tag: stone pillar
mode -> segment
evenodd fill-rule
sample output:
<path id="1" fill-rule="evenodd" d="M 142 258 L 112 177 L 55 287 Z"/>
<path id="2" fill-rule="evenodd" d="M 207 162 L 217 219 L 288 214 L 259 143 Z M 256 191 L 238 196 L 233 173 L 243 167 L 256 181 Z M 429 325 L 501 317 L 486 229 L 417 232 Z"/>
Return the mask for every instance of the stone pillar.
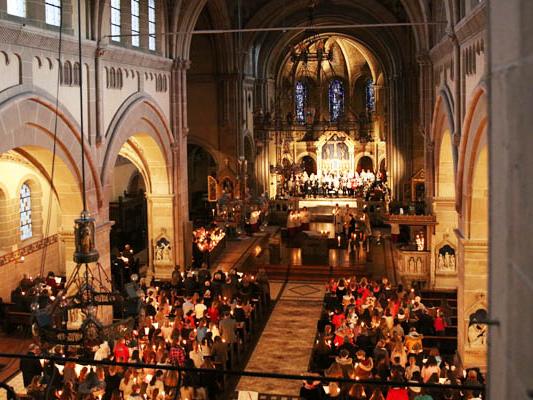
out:
<path id="1" fill-rule="evenodd" d="M 530 86 L 533 81 L 533 45 L 532 38 L 533 3 L 529 0 L 511 0 L 503 1 L 492 0 L 488 2 L 489 26 L 489 92 L 490 216 L 491 220 L 490 239 L 490 317 L 500 324 L 490 326 L 489 357 L 489 399 L 528 399 L 527 391 L 533 390 L 533 375 L 531 371 L 531 357 L 533 350 L 531 335 L 533 331 L 533 269 L 531 265 L 533 226 L 530 218 L 533 213 L 533 180 L 530 175 L 533 170 L 533 137 L 530 130 L 533 125 L 533 91 Z"/>
<path id="2" fill-rule="evenodd" d="M 183 269 L 190 264 L 192 257 L 189 214 L 188 205 L 188 181 L 187 158 L 187 136 L 189 131 L 187 123 L 187 99 L 186 72 L 190 65 L 190 61 L 180 59 L 176 59 L 172 68 L 171 83 L 171 122 L 175 140 L 172 148 L 173 160 L 173 187 L 175 195 L 173 204 L 174 216 L 174 230 L 173 239 L 176 263 Z"/>
<path id="3" fill-rule="evenodd" d="M 60 268 L 61 272 L 65 274 L 67 278 L 71 275 L 74 270 L 76 264 L 73 260 L 73 256 L 75 249 L 74 233 L 73 229 L 69 231 L 65 229 L 59 234 L 60 248 L 60 257 L 61 263 Z M 97 248 L 100 253 L 101 250 L 101 245 L 107 249 L 107 252 L 109 252 L 109 237 L 106 244 L 104 241 L 98 242 L 97 240 Z"/>
<path id="4" fill-rule="evenodd" d="M 459 276 L 458 283 L 458 352 L 464 367 L 478 367 L 482 370 L 486 370 L 487 366 L 487 342 L 488 334 L 485 334 L 485 339 L 471 340 L 477 336 L 474 334 L 469 334 L 469 327 L 470 315 L 481 309 L 486 311 L 488 307 L 487 300 L 487 291 L 488 279 L 487 275 L 488 245 L 487 241 L 479 240 L 471 240 L 464 238 L 458 230 L 458 272 Z"/>
<path id="5" fill-rule="evenodd" d="M 457 241 L 454 232 L 457 226 L 458 221 L 454 198 L 435 197 L 432 206 L 434 214 L 438 223 L 435 227 L 434 236 L 431 242 L 431 285 L 437 289 L 446 288 L 450 289 L 457 288 L 457 258 L 455 263 L 455 270 L 449 269 L 439 269 L 437 263 L 437 252 L 443 242 L 448 242 L 455 250 L 455 256 L 457 257 Z"/>

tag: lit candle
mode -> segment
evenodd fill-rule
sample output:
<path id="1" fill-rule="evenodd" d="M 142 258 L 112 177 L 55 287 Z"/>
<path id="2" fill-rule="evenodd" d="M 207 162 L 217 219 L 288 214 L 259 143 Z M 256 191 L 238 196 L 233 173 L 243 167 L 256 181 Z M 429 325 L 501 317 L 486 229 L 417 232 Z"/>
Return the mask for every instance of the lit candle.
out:
<path id="1" fill-rule="evenodd" d="M 341 239 L 340 234 L 338 237 L 337 235 L 337 239 L 338 247 L 342 246 L 341 245 Z"/>

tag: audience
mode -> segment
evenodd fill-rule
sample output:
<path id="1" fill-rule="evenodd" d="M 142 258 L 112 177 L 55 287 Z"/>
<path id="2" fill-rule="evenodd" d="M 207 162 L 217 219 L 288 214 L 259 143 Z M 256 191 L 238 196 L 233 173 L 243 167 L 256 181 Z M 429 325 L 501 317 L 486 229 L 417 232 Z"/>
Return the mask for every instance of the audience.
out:
<path id="1" fill-rule="evenodd" d="M 385 277 L 380 282 L 352 277 L 348 279 L 330 280 L 326 286 L 325 309 L 317 325 L 318 333 L 312 358 L 313 370 L 321 373 L 327 378 L 346 378 L 358 380 L 381 380 L 393 383 L 377 390 L 374 385 L 339 384 L 339 393 L 330 393 L 325 397 L 318 397 L 314 382 L 305 382 L 300 393 L 303 400 L 319 398 L 348 400 L 353 399 L 418 400 L 463 399 L 479 395 L 477 391 L 453 392 L 427 389 L 414 385 L 429 383 L 439 384 L 446 383 L 471 385 L 483 383 L 478 370 L 468 370 L 464 377 L 457 377 L 452 360 L 442 357 L 437 348 L 424 348 L 424 336 L 443 336 L 448 325 L 444 315 L 450 315 L 450 310 L 431 309 L 424 305 L 421 296 L 413 290 L 405 290 L 401 285 L 394 289 Z M 406 381 L 412 385 L 408 389 Z"/>
<path id="2" fill-rule="evenodd" d="M 112 343 L 105 342 L 91 350 L 57 347 L 53 349 L 41 348 L 32 344 L 28 350 L 29 355 L 49 354 L 60 355 L 64 353 L 69 356 L 156 365 L 154 368 L 124 368 L 117 366 L 90 368 L 68 362 L 63 364 L 33 360 L 22 360 L 20 366 L 25 386 L 29 395 L 35 398 L 78 399 L 131 400 L 162 400 L 174 398 L 176 391 L 184 399 L 218 399 L 217 395 L 223 393 L 223 383 L 217 370 L 230 368 L 230 350 L 241 342 L 250 328 L 249 322 L 257 302 L 267 302 L 270 294 L 263 291 L 268 287 L 263 276 L 260 280 L 249 274 L 217 271 L 212 277 L 204 267 L 200 272 L 189 272 L 184 279 L 173 279 L 169 282 L 141 282 L 143 308 L 139 313 L 134 329 Z M 213 370 L 213 373 L 183 373 L 180 381 L 176 372 L 158 369 L 157 365 L 174 365 L 193 369 L 198 368 Z"/>

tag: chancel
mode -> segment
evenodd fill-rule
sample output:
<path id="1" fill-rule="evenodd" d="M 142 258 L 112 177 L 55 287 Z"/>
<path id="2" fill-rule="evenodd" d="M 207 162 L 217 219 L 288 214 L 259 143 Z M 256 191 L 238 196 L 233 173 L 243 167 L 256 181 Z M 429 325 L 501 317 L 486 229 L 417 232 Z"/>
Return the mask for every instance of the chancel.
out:
<path id="1" fill-rule="evenodd" d="M 0 369 L 0 381 L 10 396 L 43 399 L 276 399 L 523 399 L 532 394 L 531 353 L 531 262 L 532 167 L 531 28 L 533 8 L 529 0 L 213 0 L 0 0 Z"/>

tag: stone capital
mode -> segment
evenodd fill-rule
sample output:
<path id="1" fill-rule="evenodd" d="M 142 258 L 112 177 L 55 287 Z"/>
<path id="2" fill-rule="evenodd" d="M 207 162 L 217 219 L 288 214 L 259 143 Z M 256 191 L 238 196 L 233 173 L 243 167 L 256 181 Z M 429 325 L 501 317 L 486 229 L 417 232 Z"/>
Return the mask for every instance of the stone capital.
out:
<path id="1" fill-rule="evenodd" d="M 173 69 L 178 70 L 187 70 L 189 69 L 191 65 L 191 62 L 192 61 L 179 58 L 175 59 L 174 58 Z"/>
<path id="2" fill-rule="evenodd" d="M 421 51 L 423 52 L 419 52 L 416 56 L 416 60 L 419 66 L 423 67 L 427 66 L 431 66 L 432 63 L 429 54 L 429 52 L 425 51 Z"/>

